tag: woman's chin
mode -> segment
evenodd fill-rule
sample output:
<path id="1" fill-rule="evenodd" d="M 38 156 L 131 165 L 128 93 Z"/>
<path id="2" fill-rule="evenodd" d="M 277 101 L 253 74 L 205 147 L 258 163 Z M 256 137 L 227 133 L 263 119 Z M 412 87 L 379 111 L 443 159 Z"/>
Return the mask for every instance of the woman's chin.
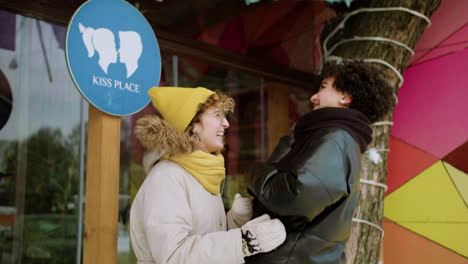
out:
<path id="1" fill-rule="evenodd" d="M 213 147 L 206 150 L 203 150 L 206 152 L 214 154 L 214 153 L 218 153 L 224 150 L 224 144 L 220 144 L 222 145 L 213 146 Z"/>

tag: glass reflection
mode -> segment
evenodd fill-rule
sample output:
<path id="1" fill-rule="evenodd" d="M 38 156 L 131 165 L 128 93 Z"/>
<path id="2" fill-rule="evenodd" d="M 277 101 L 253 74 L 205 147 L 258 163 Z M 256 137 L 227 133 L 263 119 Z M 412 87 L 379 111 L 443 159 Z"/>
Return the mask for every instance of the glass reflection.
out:
<path id="1" fill-rule="evenodd" d="M 0 263 L 76 263 L 77 255 L 77 228 L 80 221 L 77 212 L 78 204 L 80 129 L 80 95 L 76 90 L 68 73 L 64 52 L 64 41 L 65 28 L 2 11 L 0 11 L 0 34 L 2 38 L 0 45 L 0 69 L 10 84 L 14 101 L 10 117 L 0 132 Z"/>

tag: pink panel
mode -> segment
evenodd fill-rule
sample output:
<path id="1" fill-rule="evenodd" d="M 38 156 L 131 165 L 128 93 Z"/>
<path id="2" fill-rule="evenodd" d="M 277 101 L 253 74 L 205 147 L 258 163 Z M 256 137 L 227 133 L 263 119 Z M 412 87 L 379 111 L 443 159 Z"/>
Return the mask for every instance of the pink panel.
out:
<path id="1" fill-rule="evenodd" d="M 443 56 L 468 48 L 468 24 L 455 34 L 445 41 L 436 47 L 432 49 L 424 49 L 420 51 L 416 51 L 414 57 L 418 57 L 420 59 L 413 61 L 411 65 L 420 63 Z"/>
<path id="2" fill-rule="evenodd" d="M 392 129 L 392 135 L 405 141 L 434 155 L 440 159 L 460 145 L 464 143 L 468 138 L 468 77 L 467 73 L 468 65 L 468 49 L 453 54 L 408 68 L 404 75 L 405 81 L 399 92 L 399 103 L 395 109 L 394 118 L 395 124 Z"/>
<path id="3" fill-rule="evenodd" d="M 468 20 L 467 16 L 468 12 L 468 1 L 464 1 L 442 0 L 440 6 L 434 13 L 431 18 L 431 26 L 427 27 L 424 33 L 418 41 L 415 50 L 419 50 L 434 47 L 449 37 L 454 32 L 462 27 Z M 413 56 L 408 63 L 411 64 L 420 58 L 417 56 Z"/>
<path id="4" fill-rule="evenodd" d="M 439 47 L 440 47 L 457 44 L 458 43 L 465 42 L 465 45 L 468 41 L 468 18 L 466 18 L 466 21 L 464 25 L 457 31 L 452 34 L 449 38 L 439 45 Z"/>
<path id="5" fill-rule="evenodd" d="M 412 66 L 419 65 L 417 64 L 423 63 L 445 56 L 449 55 L 462 50 L 468 48 L 468 42 L 466 43 L 462 43 L 454 45 L 444 47 L 435 49 L 426 54 L 422 59 L 415 62 Z"/>

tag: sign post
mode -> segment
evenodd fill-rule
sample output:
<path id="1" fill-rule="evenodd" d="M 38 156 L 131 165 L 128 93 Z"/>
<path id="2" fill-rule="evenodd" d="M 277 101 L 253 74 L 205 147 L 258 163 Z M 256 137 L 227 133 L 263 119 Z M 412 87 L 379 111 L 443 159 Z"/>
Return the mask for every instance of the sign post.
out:
<path id="1" fill-rule="evenodd" d="M 142 14 L 135 8 L 123 0 L 89 0 L 77 9 L 68 25 L 66 40 L 66 57 L 69 71 L 78 90 L 90 104 L 88 126 L 86 186 L 85 228 L 83 254 L 83 263 L 117 263 L 118 211 L 120 151 L 120 116 L 131 115 L 143 109 L 151 100 L 146 91 L 159 84 L 161 65 L 159 47 L 152 28 Z"/>
<path id="2" fill-rule="evenodd" d="M 99 110 L 91 105 L 89 111 L 86 174 L 86 194 L 85 227 L 83 254 L 83 264 L 102 263 L 106 263 L 113 264 L 117 263 L 118 214 L 119 181 L 120 135 L 120 117 L 108 115 Z"/>

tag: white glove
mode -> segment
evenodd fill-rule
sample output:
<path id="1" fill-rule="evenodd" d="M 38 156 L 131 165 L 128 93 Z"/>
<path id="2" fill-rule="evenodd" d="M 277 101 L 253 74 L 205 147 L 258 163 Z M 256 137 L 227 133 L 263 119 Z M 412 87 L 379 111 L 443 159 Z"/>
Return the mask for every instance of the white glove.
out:
<path id="1" fill-rule="evenodd" d="M 270 219 L 270 215 L 265 214 L 248 222 L 243 226 L 241 227 L 242 239 L 242 247 L 244 258 L 255 254 L 260 253 L 268 252 L 276 248 L 284 242 L 286 238 L 286 231 L 284 226 L 279 219 Z"/>
<path id="2" fill-rule="evenodd" d="M 234 196 L 234 200 L 231 208 L 227 214 L 228 225 L 229 229 L 238 228 L 242 226 L 249 221 L 253 214 L 252 202 L 249 198 L 243 197 L 238 193 Z"/>

